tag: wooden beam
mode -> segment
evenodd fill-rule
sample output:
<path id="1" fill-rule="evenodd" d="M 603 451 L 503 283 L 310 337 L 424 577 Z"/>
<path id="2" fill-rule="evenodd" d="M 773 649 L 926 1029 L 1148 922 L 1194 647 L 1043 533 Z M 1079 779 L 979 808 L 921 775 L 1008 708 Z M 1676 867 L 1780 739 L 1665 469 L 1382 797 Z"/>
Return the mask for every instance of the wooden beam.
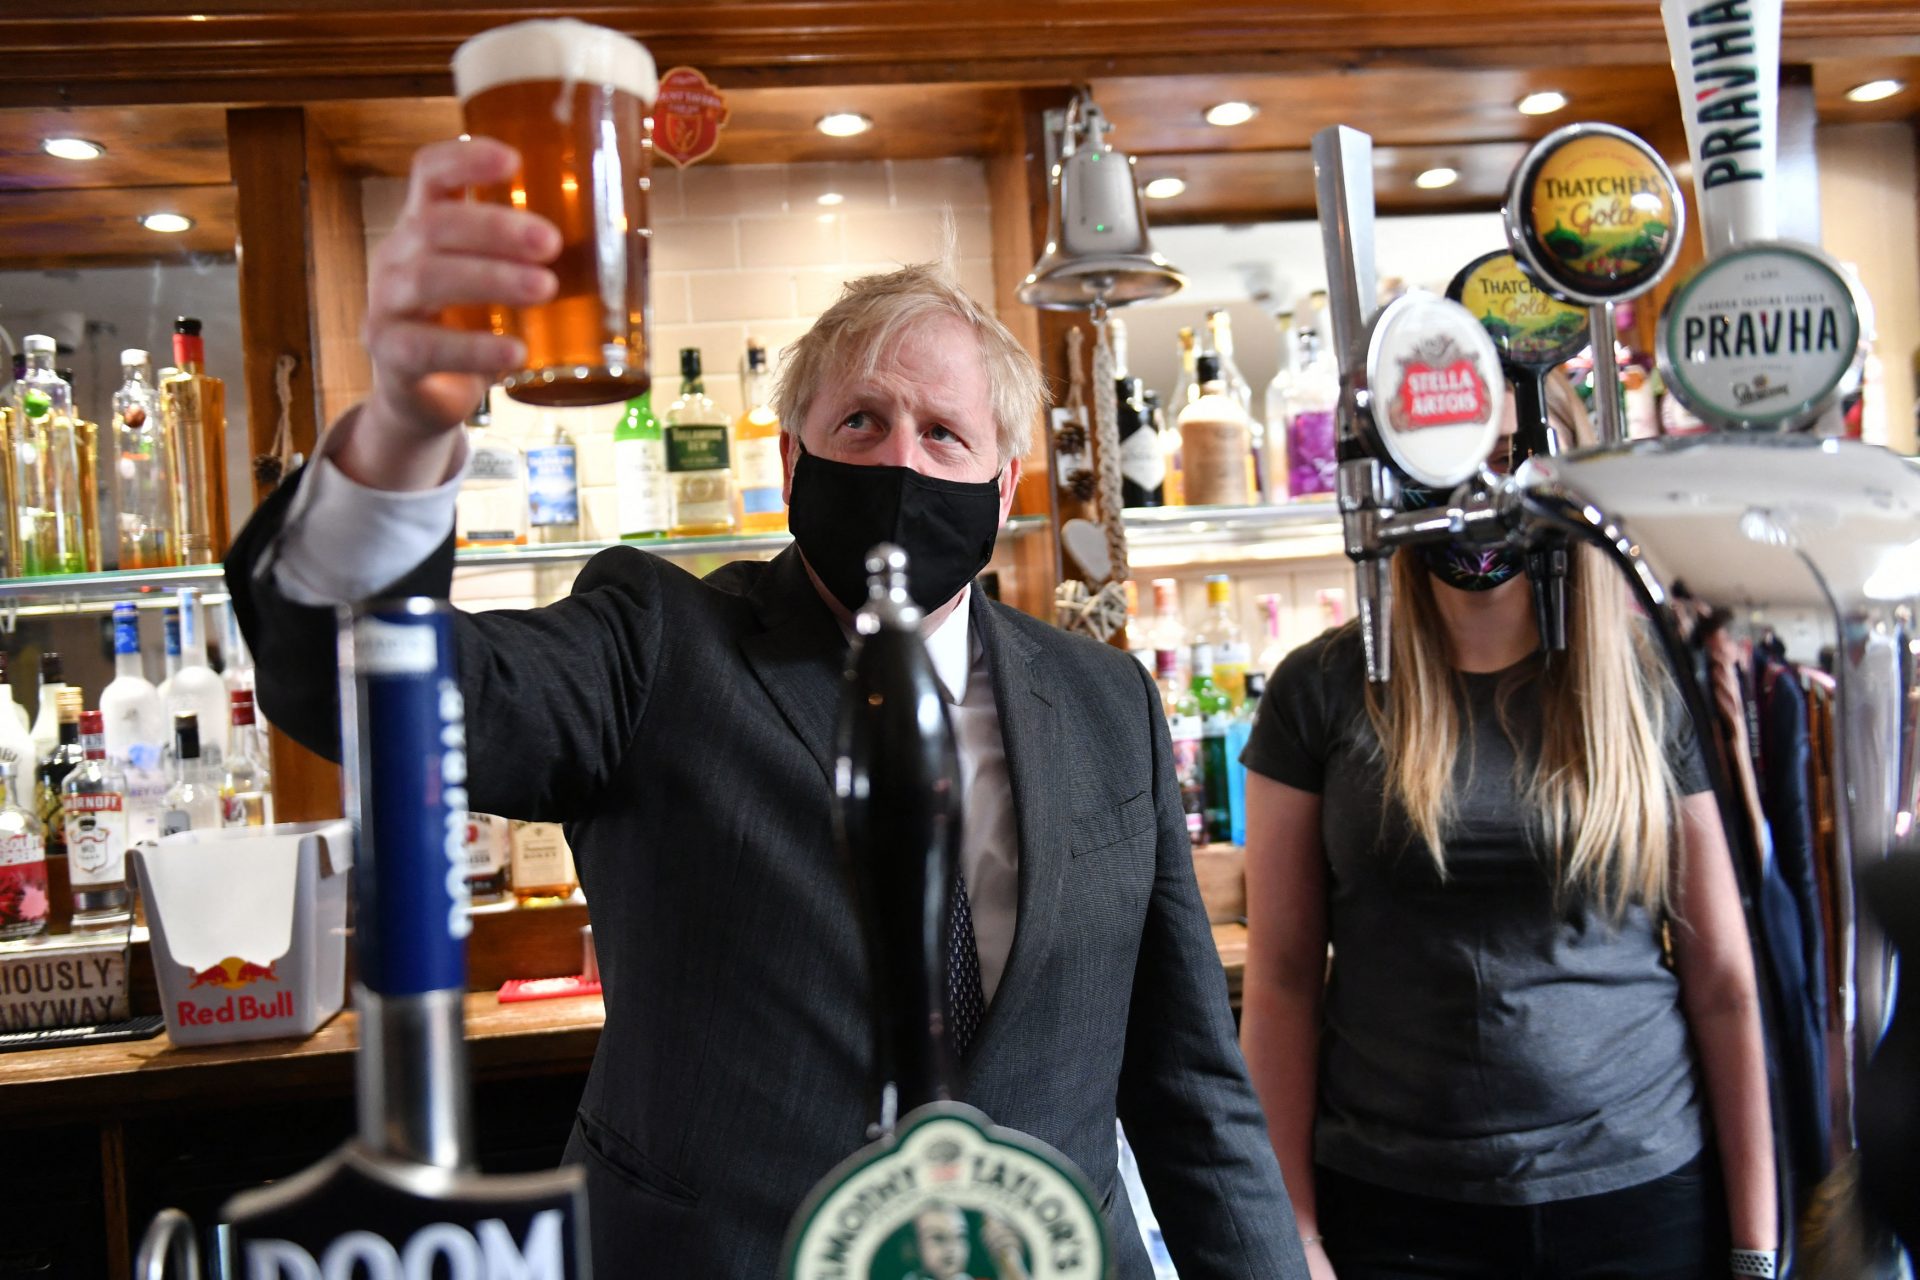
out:
<path id="1" fill-rule="evenodd" d="M 360 334 L 367 285 L 359 181 L 346 173 L 300 107 L 232 110 L 227 117 L 231 162 L 238 193 L 239 278 L 251 455 L 270 454 L 283 412 L 296 450 L 311 457 L 320 427 L 364 394 L 371 377 Z M 338 770 L 276 730 L 270 735 L 277 819 L 301 822 L 340 814 Z M 283 404 L 278 373 L 285 363 L 289 395 Z M 256 502 L 266 492 L 256 479 Z"/>

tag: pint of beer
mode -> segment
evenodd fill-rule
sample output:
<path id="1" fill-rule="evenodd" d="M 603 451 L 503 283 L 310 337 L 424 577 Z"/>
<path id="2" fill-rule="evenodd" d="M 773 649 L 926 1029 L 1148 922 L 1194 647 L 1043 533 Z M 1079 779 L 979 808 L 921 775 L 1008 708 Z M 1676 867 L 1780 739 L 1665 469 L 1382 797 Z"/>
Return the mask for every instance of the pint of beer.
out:
<path id="1" fill-rule="evenodd" d="M 482 310 L 491 331 L 525 340 L 527 366 L 507 374 L 503 387 L 516 400 L 545 407 L 623 402 L 648 389 L 647 314 L 648 225 L 646 192 L 649 154 L 646 115 L 658 89 L 654 63 L 643 45 L 619 33 L 573 20 L 527 21 L 491 29 L 465 42 L 454 55 L 453 72 L 468 134 L 507 142 L 519 151 L 523 167 L 508 182 L 474 190 L 474 198 L 539 213 L 559 226 L 564 246 L 552 267 L 560 282 L 554 299 L 536 306 L 452 309 L 449 323 L 471 323 Z"/>

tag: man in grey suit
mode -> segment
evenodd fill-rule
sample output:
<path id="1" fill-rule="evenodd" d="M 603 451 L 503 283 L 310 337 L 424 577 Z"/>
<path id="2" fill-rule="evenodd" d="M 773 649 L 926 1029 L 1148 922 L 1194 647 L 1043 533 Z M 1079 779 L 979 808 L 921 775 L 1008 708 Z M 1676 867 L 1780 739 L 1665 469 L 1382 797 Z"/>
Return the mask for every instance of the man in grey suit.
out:
<path id="1" fill-rule="evenodd" d="M 1115 1116 L 1124 1121 L 1174 1258 L 1186 1279 L 1306 1277 L 1294 1220 L 1237 1045 L 1222 973 L 1194 875 L 1157 689 L 1133 659 L 998 605 L 970 586 L 1007 514 L 1041 394 L 1037 371 L 1006 329 L 931 269 L 914 268 L 857 282 L 789 354 L 778 405 L 795 544 L 770 563 L 733 563 L 703 580 L 630 546 L 606 550 L 585 566 L 568 598 L 542 609 L 461 615 L 458 630 L 476 809 L 566 824 L 594 915 L 608 1015 L 568 1150 L 587 1169 L 595 1262 L 603 1275 L 771 1276 L 789 1220 L 811 1186 L 860 1143 L 873 1110 L 868 978 L 849 883 L 831 842 L 828 804 L 837 693 L 869 544 L 903 542 L 961 751 L 964 827 L 948 1023 L 961 1049 L 959 1094 L 998 1121 L 1050 1142 L 1085 1171 L 1112 1222 L 1124 1280 L 1151 1274 L 1116 1168 Z M 448 594 L 452 511 L 466 445 L 458 425 L 490 377 L 522 357 L 516 341 L 442 328 L 434 317 L 449 304 L 536 301 L 552 294 L 559 233 L 537 216 L 459 200 L 464 189 L 506 179 L 517 160 L 508 148 L 484 141 L 428 147 L 416 159 L 406 212 L 372 261 L 368 332 L 376 379 L 371 397 L 330 430 L 314 463 L 265 502 L 229 554 L 227 577 L 257 663 L 261 704 L 272 721 L 325 755 L 338 750 L 331 603 L 373 594 Z"/>

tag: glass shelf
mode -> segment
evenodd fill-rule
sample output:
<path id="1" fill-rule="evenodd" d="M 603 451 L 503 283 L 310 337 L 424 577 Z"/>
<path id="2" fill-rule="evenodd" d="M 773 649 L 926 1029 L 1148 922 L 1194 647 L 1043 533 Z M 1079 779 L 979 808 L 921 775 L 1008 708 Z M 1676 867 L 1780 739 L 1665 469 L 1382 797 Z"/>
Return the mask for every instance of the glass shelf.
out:
<path id="1" fill-rule="evenodd" d="M 1127 509 L 1125 513 L 1130 567 L 1137 570 L 1242 564 L 1250 562 L 1344 557 L 1344 543 L 1337 507 L 1329 500 L 1258 506 L 1179 506 Z"/>

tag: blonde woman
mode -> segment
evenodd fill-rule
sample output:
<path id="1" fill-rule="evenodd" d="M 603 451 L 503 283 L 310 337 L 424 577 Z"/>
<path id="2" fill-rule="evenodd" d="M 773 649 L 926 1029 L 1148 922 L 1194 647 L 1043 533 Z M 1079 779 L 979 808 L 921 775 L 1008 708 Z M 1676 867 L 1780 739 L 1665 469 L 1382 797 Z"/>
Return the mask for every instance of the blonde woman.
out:
<path id="1" fill-rule="evenodd" d="M 1749 944 L 1728 854 L 1692 731 L 1615 570 L 1589 547 L 1571 555 L 1567 653 L 1542 655 L 1520 556 L 1444 546 L 1395 555 L 1391 683 L 1369 687 L 1357 629 L 1334 630 L 1290 654 L 1271 679 L 1247 752 L 1249 958 L 1245 975 L 1243 1045 L 1316 1280 L 1430 1277 L 1674 1280 L 1772 1273 L 1777 1231 L 1767 1084 Z"/>

